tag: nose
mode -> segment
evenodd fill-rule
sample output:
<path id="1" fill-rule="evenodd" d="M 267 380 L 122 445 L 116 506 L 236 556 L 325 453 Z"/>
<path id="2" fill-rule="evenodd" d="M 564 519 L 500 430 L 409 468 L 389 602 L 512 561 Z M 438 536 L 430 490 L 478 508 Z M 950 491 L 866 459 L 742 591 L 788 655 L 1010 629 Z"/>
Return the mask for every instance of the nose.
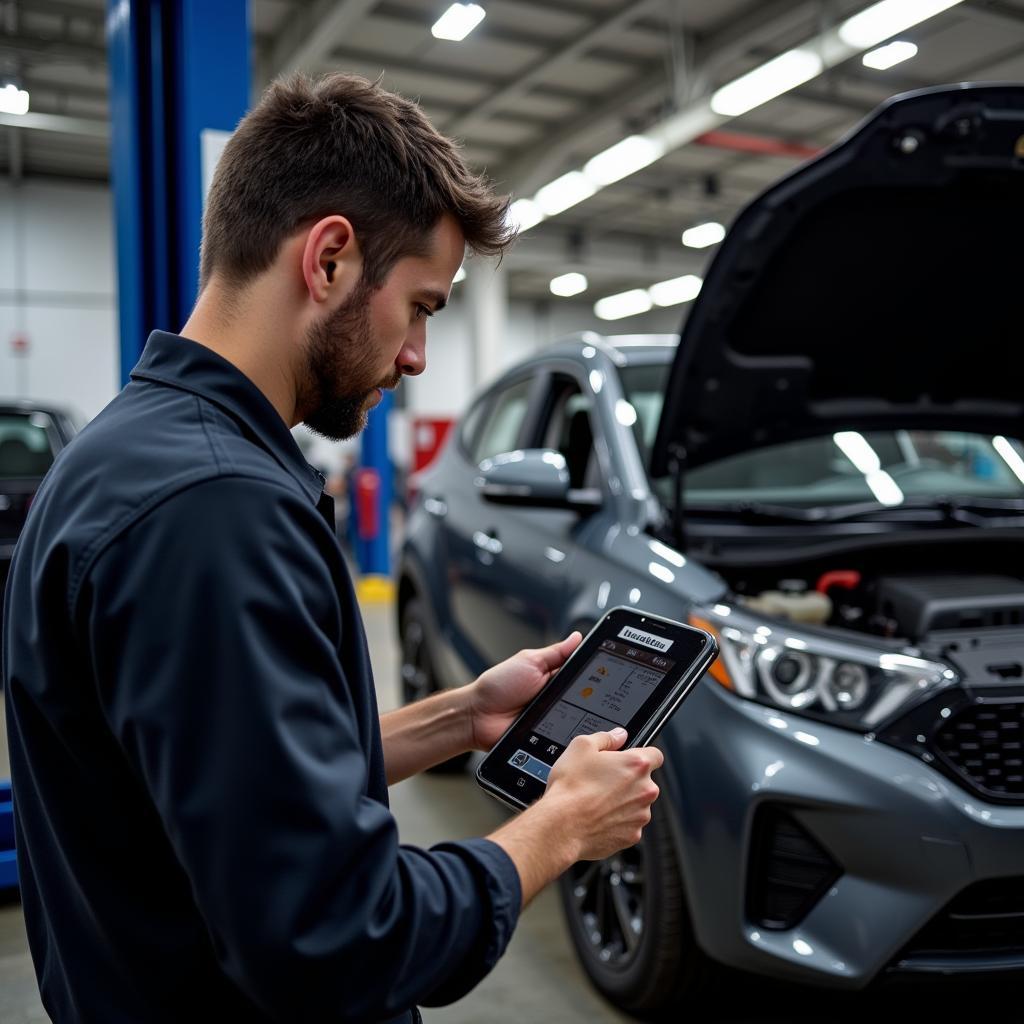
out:
<path id="1" fill-rule="evenodd" d="M 402 374 L 413 376 L 421 374 L 426 368 L 425 346 L 426 340 L 426 333 L 424 329 L 412 332 L 408 335 L 396 359 L 396 365 Z"/>

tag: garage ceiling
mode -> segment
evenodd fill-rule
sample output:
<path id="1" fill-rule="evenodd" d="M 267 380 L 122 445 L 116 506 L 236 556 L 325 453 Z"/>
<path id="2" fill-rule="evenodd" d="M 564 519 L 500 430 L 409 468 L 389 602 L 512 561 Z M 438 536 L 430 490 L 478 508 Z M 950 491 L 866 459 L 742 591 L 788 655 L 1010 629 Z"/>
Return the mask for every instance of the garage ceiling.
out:
<path id="1" fill-rule="evenodd" d="M 462 140 L 469 160 L 519 196 L 527 195 L 630 134 L 640 132 L 743 73 L 869 6 L 861 0 L 482 0 L 488 16 L 462 43 L 435 40 L 430 30 L 449 0 L 251 0 L 256 92 L 280 71 L 339 69 L 382 78 L 386 86 L 418 99 L 439 129 Z M 1024 80 L 1024 0 L 967 0 L 899 35 L 918 44 L 918 56 L 887 71 L 870 70 L 855 56 L 796 89 L 724 125 L 735 137 L 688 144 L 527 232 L 509 259 L 511 296 L 547 299 L 552 275 L 582 269 L 591 281 L 588 299 L 690 272 L 700 273 L 711 250 L 688 250 L 679 243 L 682 229 L 711 218 L 727 224 L 745 202 L 812 151 L 833 142 L 889 95 L 910 89 L 963 80 Z M 107 180 L 108 86 L 104 38 L 105 0 L 0 0 L 0 74 L 15 75 L 31 93 L 33 114 L 58 115 L 40 126 L 22 127 L 11 117 L 0 118 L 0 169 L 15 178 L 41 176 Z M 732 148 L 752 140 L 789 153 L 767 155 Z"/>

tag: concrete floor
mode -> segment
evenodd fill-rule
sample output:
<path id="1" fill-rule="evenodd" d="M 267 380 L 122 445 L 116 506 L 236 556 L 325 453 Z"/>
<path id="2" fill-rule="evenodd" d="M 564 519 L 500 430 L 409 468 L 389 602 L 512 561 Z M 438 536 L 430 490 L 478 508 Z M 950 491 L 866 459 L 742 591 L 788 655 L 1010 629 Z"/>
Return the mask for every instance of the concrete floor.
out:
<path id="1" fill-rule="evenodd" d="M 548 1024 L 600 1024 L 633 1020 L 611 1009 L 592 989 L 575 960 L 562 920 L 555 891 L 549 888 L 527 910 L 505 956 L 494 972 L 463 1000 L 449 1007 L 423 1011 L 428 1024 L 478 1024 L 482 1021 L 544 1022 Z M 948 1021 L 985 1006 L 996 1008 L 1002 1024 L 1024 1020 L 1024 1010 L 1019 1010 L 1019 982 L 986 982 L 982 989 L 915 985 L 865 996 L 838 996 L 754 982 L 740 983 L 709 1006 L 681 1008 L 676 1020 L 745 1024 L 786 1024 L 796 1020 L 817 1022 L 862 1021 L 867 1014 Z M 425 776 L 409 780 L 391 789 L 392 805 L 405 842 L 425 846 L 444 840 L 488 834 L 505 818 L 503 809 L 480 792 L 468 772 L 464 777 Z M 35 1024 L 48 1019 L 40 1003 L 26 943 L 20 904 L 0 905 L 0 1021 L 4 1024 Z M 391 608 L 377 605 L 364 609 L 381 709 L 393 708 L 398 701 L 396 644 Z M 7 775 L 6 739 L 0 701 L 0 778 Z"/>

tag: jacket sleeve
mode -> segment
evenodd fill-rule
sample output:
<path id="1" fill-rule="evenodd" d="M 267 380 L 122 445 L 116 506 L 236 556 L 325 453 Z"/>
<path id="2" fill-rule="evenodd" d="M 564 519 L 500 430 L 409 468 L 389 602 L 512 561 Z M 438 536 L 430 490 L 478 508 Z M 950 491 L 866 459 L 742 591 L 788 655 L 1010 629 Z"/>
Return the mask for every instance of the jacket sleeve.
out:
<path id="1" fill-rule="evenodd" d="M 176 855 L 186 872 L 223 970 L 274 1018 L 284 1020 L 370 1020 L 391 1017 L 417 1003 L 436 1005 L 461 997 L 485 975 L 503 952 L 517 920 L 521 899 L 517 870 L 502 849 L 485 839 L 441 845 L 428 851 L 400 846 L 394 820 L 386 806 L 367 797 L 367 762 L 358 734 L 350 687 L 373 685 L 369 679 L 346 679 L 338 653 L 341 644 L 361 642 L 354 625 L 344 621 L 329 563 L 331 536 L 313 506 L 275 483 L 246 478 L 218 478 L 185 489 L 148 513 L 104 551 L 90 569 L 78 603 L 105 717 L 156 806 Z"/>

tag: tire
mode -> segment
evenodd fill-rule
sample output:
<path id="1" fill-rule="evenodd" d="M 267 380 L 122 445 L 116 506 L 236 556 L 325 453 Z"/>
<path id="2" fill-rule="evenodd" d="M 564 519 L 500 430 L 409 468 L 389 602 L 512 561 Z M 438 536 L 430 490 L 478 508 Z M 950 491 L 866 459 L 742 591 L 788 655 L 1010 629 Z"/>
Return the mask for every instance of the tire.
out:
<path id="1" fill-rule="evenodd" d="M 403 705 L 410 704 L 438 692 L 443 688 L 435 673 L 429 646 L 429 622 L 421 600 L 417 597 L 408 601 L 402 610 L 400 624 L 401 655 L 400 674 L 400 692 Z M 467 752 L 433 766 L 426 771 L 436 774 L 462 774 L 472 755 Z"/>
<path id="2" fill-rule="evenodd" d="M 707 957 L 697 946 L 689 916 L 665 798 L 652 805 L 652 818 L 639 844 L 601 862 L 579 862 L 561 877 L 559 884 L 564 915 L 578 959 L 595 987 L 613 1004 L 626 1012 L 652 1018 L 696 997 L 708 995 L 718 990 L 727 971 Z"/>

